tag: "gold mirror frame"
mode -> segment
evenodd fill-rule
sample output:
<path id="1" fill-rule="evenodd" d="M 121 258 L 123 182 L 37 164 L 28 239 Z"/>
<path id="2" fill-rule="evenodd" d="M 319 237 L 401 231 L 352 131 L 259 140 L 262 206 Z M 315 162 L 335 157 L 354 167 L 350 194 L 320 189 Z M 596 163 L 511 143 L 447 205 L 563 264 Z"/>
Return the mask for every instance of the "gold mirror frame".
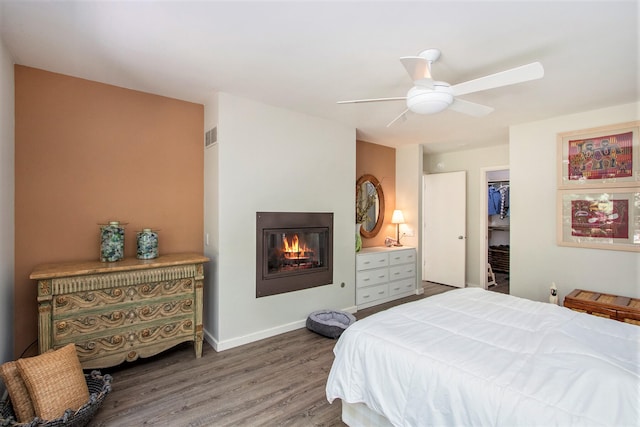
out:
<path id="1" fill-rule="evenodd" d="M 384 221 L 385 205 L 384 195 L 380 183 L 375 176 L 368 174 L 364 174 L 357 180 L 356 187 L 356 203 L 359 199 L 358 193 L 366 182 L 370 182 L 376 190 L 378 201 L 378 212 L 375 225 L 371 231 L 367 231 L 364 227 L 360 227 L 360 234 L 366 238 L 372 238 L 376 236 L 380 230 Z"/>

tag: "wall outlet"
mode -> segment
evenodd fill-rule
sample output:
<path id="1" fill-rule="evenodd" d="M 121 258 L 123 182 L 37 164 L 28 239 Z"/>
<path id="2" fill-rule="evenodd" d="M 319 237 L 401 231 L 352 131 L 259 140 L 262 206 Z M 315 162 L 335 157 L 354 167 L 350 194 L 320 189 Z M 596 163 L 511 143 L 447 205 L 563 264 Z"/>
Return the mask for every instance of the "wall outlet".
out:
<path id="1" fill-rule="evenodd" d="M 404 233 L 404 236 L 409 237 L 413 237 L 414 235 L 414 229 L 409 227 L 405 227 L 404 230 L 400 230 Z"/>

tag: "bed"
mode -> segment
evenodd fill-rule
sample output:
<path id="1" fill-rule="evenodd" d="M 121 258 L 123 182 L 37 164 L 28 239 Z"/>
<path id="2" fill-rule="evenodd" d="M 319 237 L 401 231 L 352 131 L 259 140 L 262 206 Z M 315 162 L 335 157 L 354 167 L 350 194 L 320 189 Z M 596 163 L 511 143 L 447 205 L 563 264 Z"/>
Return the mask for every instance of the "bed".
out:
<path id="1" fill-rule="evenodd" d="M 451 291 L 389 309 L 356 322 L 344 332 L 334 348 L 335 358 L 327 382 L 326 395 L 329 402 L 341 399 L 343 420 L 350 426 L 365 425 L 421 426 L 434 425 L 470 426 L 570 425 L 640 426 L 640 327 L 569 310 L 552 304 L 537 302 L 475 288 L 466 288 Z"/>

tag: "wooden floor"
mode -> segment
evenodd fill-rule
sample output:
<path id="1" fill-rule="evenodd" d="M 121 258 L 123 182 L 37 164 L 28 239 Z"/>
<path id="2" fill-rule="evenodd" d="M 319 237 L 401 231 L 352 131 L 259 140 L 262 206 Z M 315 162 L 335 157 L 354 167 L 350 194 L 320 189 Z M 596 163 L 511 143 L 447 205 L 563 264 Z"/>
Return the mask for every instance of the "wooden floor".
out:
<path id="1" fill-rule="evenodd" d="M 304 328 L 218 353 L 205 342 L 202 359 L 195 359 L 192 345 L 180 345 L 157 356 L 101 371 L 113 375 L 113 389 L 89 426 L 342 426 L 340 401 L 328 404 L 325 395 L 326 380 L 334 358 L 332 351 L 336 341 L 318 335 Z M 424 282 L 425 294 L 410 297 L 357 312 L 356 317 L 360 319 L 389 307 L 444 292 L 455 288 Z"/>

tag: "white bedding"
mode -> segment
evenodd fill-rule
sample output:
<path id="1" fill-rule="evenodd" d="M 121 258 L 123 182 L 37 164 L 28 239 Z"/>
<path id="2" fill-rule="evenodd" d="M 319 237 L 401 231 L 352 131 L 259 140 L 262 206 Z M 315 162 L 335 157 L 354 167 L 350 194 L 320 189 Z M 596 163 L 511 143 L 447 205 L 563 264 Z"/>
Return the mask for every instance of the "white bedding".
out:
<path id="1" fill-rule="evenodd" d="M 326 394 L 330 402 L 337 398 L 350 403 L 362 402 L 397 426 L 455 425 L 460 426 L 575 425 L 640 426 L 640 327 L 576 312 L 550 304 L 537 302 L 473 288 L 452 291 L 386 310 L 356 322 L 344 332 L 334 348 L 335 358 L 327 383 Z"/>

